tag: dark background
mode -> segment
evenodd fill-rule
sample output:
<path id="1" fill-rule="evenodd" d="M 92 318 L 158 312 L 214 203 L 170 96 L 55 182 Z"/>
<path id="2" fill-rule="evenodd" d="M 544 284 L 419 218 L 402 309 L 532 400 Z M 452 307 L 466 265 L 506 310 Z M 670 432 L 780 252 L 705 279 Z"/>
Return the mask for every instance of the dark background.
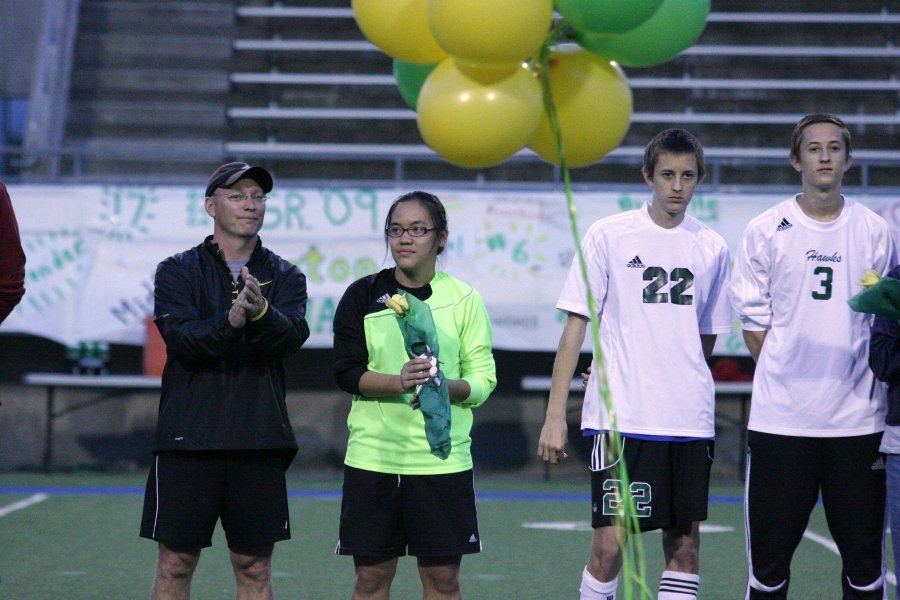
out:
<path id="1" fill-rule="evenodd" d="M 26 372 L 70 372 L 73 365 L 67 360 L 65 346 L 47 339 L 23 334 L 0 334 L 0 382 L 19 383 Z M 522 376 L 551 376 L 555 352 L 494 350 L 498 381 L 494 394 L 507 394 L 520 392 Z M 304 349 L 284 361 L 288 388 L 292 390 L 334 390 L 336 386 L 331 374 L 332 349 Z M 139 346 L 114 344 L 110 346 L 109 374 L 138 374 L 142 373 L 143 347 Z M 749 380 L 753 370 L 752 360 L 748 357 L 713 357 L 710 362 L 716 380 Z M 589 363 L 589 354 L 583 353 L 578 368 L 586 368 Z"/>

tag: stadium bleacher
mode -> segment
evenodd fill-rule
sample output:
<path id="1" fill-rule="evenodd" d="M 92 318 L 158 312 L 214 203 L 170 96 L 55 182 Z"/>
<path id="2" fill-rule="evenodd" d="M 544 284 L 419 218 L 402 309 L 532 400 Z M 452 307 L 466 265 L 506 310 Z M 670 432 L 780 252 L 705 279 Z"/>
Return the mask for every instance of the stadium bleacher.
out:
<path id="1" fill-rule="evenodd" d="M 346 0 L 133 1 L 83 0 L 80 8 L 64 140 L 57 152 L 64 157 L 62 175 L 186 178 L 207 172 L 211 164 L 233 157 L 263 161 L 282 178 L 380 181 L 413 180 L 538 185 L 559 181 L 559 171 L 525 150 L 502 165 L 476 171 L 449 166 L 424 145 L 416 127 L 415 113 L 406 106 L 395 86 L 391 59 L 362 37 Z M 857 169 L 847 177 L 849 186 L 900 188 L 900 46 L 896 45 L 900 11 L 896 2 L 871 0 L 763 1 L 713 0 L 707 26 L 697 43 L 670 62 L 647 68 L 626 68 L 634 96 L 633 122 L 621 147 L 599 163 L 573 171 L 573 182 L 633 183 L 643 144 L 655 131 L 672 125 L 694 130 L 708 149 L 713 187 L 791 186 L 796 178 L 785 159 L 790 126 L 804 114 L 828 110 L 844 117 L 854 136 Z"/>
<path id="2" fill-rule="evenodd" d="M 882 181 L 881 165 L 898 160 L 896 134 L 900 119 L 896 65 L 900 49 L 893 47 L 893 33 L 900 21 L 900 13 L 889 13 L 885 4 L 875 2 L 789 3 L 714 2 L 707 27 L 697 44 L 669 63 L 651 68 L 627 69 L 636 102 L 631 129 L 622 147 L 599 165 L 579 170 L 575 177 L 582 180 L 629 181 L 644 140 L 660 128 L 675 125 L 693 129 L 708 146 L 716 184 L 763 184 L 794 180 L 783 160 L 789 128 L 802 114 L 826 109 L 841 113 L 852 128 L 865 161 L 859 182 Z M 356 33 L 350 8 L 318 4 L 314 6 L 244 4 L 237 9 L 239 37 L 234 44 L 236 70 L 229 77 L 235 89 L 228 112 L 233 134 L 227 148 L 236 153 L 274 158 L 280 169 L 290 168 L 281 156 L 321 156 L 341 159 L 362 158 L 371 163 L 375 156 L 404 161 L 402 175 L 416 177 L 422 170 L 439 171 L 439 176 L 471 179 L 473 175 L 444 166 L 416 165 L 431 155 L 416 132 L 414 112 L 406 108 L 394 87 L 390 60 Z M 484 180 L 538 181 L 553 177 L 552 169 L 522 154 L 519 161 L 483 171 Z M 760 181 L 760 164 L 782 163 L 782 169 L 764 169 L 767 180 Z M 366 169 L 339 159 L 337 168 L 358 172 Z M 762 4 L 777 5 L 779 12 L 764 11 Z"/>

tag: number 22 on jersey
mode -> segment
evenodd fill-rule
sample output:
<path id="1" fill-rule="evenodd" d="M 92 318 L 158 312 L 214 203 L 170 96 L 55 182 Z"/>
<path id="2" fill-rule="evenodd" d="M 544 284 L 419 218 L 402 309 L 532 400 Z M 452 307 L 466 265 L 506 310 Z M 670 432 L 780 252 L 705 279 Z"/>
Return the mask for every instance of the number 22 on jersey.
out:
<path id="1" fill-rule="evenodd" d="M 652 266 L 643 270 L 643 280 L 649 282 L 643 289 L 643 303 L 657 304 L 662 303 L 670 303 L 678 305 L 693 305 L 693 294 L 687 293 L 694 285 L 694 275 L 688 268 L 675 268 L 668 272 L 662 267 Z M 668 292 L 660 291 L 671 283 L 671 287 L 668 288 Z"/>

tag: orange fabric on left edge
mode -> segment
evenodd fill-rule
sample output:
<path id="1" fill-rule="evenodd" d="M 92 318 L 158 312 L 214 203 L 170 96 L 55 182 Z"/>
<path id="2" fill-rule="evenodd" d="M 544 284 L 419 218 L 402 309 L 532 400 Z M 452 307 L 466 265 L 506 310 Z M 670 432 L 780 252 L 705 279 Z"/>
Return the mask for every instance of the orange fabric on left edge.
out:
<path id="1" fill-rule="evenodd" d="M 147 316 L 145 319 L 146 338 L 143 355 L 143 371 L 146 376 L 161 376 L 163 371 L 167 356 L 165 344 L 152 316 Z"/>

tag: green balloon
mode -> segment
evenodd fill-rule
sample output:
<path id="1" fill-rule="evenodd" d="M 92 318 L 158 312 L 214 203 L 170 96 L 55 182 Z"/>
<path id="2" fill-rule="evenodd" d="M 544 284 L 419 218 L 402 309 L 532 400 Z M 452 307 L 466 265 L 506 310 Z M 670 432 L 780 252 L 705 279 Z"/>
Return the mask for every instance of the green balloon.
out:
<path id="1" fill-rule="evenodd" d="M 437 64 L 416 64 L 403 61 L 395 58 L 393 61 L 393 72 L 399 92 L 406 103 L 411 109 L 416 110 L 419 93 L 423 85 L 429 74 L 433 71 Z"/>
<path id="2" fill-rule="evenodd" d="M 604 58 L 615 61 L 624 66 L 637 67 L 651 66 L 668 61 L 692 45 L 704 30 L 710 7 L 710 0 L 664 0 L 659 8 L 651 17 L 636 28 L 621 34 L 599 34 L 574 31 L 573 36 L 582 47 Z"/>
<path id="3" fill-rule="evenodd" d="M 559 13 L 572 28 L 585 33 L 623 33 L 633 29 L 651 17 L 661 5 L 664 0 L 556 0 L 556 8 Z"/>

